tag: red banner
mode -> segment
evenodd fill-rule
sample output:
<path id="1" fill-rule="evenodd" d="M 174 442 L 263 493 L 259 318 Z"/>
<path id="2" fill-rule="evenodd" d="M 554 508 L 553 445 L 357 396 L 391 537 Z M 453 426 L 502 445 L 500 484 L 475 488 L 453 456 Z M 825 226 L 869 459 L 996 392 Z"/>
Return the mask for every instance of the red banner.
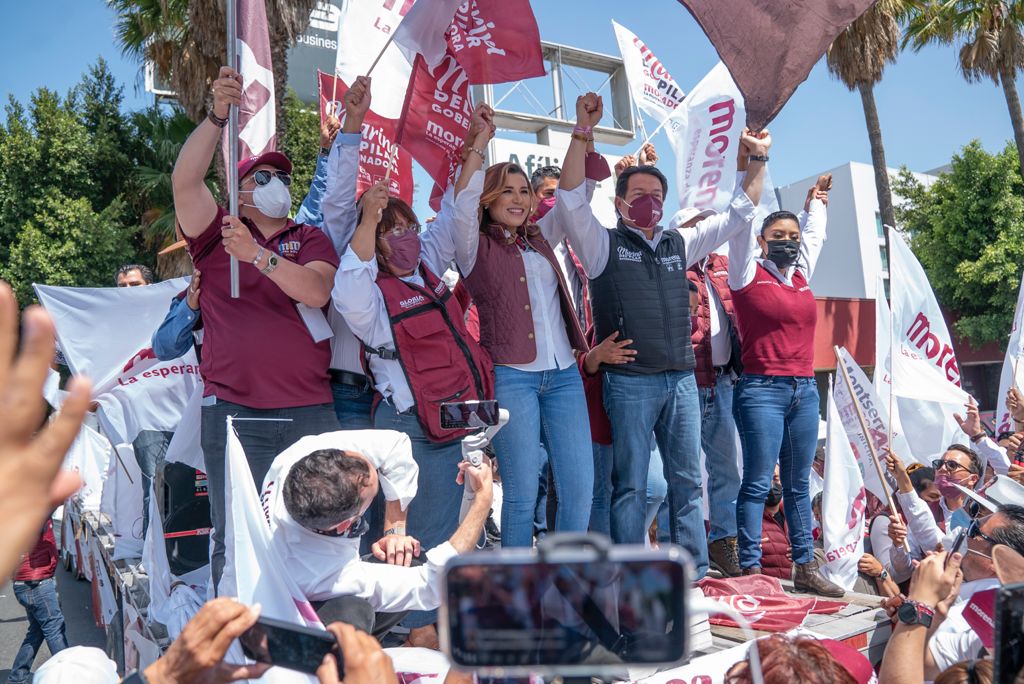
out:
<path id="1" fill-rule="evenodd" d="M 494 84 L 520 80 L 545 75 L 545 71 L 538 28 L 529 0 L 465 0 L 456 11 L 447 34 L 449 49 L 466 71 L 472 84 Z"/>
<path id="2" fill-rule="evenodd" d="M 464 140 L 469 128 L 473 110 L 467 74 L 449 51 L 433 71 L 428 68 L 422 55 L 417 55 L 404 107 L 397 140 L 400 146 L 419 162 L 435 181 L 435 188 L 429 204 L 435 211 L 439 210 L 441 195 L 453 181 L 456 170 L 460 163 Z"/>
<path id="3" fill-rule="evenodd" d="M 724 602 L 746 617 L 753 629 L 777 632 L 786 631 L 798 626 L 811 614 L 833 614 L 848 604 L 843 602 L 791 597 L 784 592 L 778 579 L 763 575 L 752 575 L 737 578 L 721 579 L 706 578 L 697 583 L 706 596 Z M 722 615 L 713 615 L 708 617 L 711 624 L 729 627 L 739 627 L 734 621 Z"/>
<path id="4" fill-rule="evenodd" d="M 363 121 L 357 184 L 357 194 L 361 194 L 379 181 L 384 180 L 393 157 L 395 166 L 388 179 L 388 189 L 390 195 L 401 199 L 411 206 L 413 199 L 413 181 L 412 158 L 407 151 L 397 147 L 398 121 L 378 115 L 370 108 Z M 320 94 L 320 116 L 322 121 L 327 117 L 328 109 L 341 112 L 340 117 L 344 122 L 344 95 L 349 88 L 343 80 L 318 71 Z"/>

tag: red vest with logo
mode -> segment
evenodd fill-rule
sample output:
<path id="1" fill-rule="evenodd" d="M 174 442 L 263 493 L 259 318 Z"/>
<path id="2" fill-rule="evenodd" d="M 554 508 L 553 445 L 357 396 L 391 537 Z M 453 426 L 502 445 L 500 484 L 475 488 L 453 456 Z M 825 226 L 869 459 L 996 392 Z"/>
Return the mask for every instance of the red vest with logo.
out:
<path id="1" fill-rule="evenodd" d="M 687 276 L 698 288 L 700 303 L 696 319 L 696 326 L 691 338 L 696 361 L 695 378 L 699 387 L 714 387 L 716 378 L 712 356 L 710 309 L 715 304 L 709 299 L 708 284 L 713 288 L 728 318 L 728 323 L 735 329 L 736 321 L 732 298 L 732 292 L 728 284 L 728 260 L 726 256 L 712 253 L 702 268 L 699 262 L 688 269 Z"/>
<path id="2" fill-rule="evenodd" d="M 746 286 L 732 293 L 742 347 L 742 361 L 745 374 L 775 376 L 814 377 L 814 339 L 817 316 L 817 304 L 803 273 L 799 269 L 794 272 L 791 286 L 780 281 L 758 262 L 754 279 Z"/>
<path id="3" fill-rule="evenodd" d="M 468 333 L 462 308 L 443 281 L 421 264 L 420 271 L 426 287 L 420 287 L 389 274 L 379 273 L 376 282 L 383 295 L 390 321 L 397 357 L 414 398 L 418 419 L 428 438 L 436 442 L 447 442 L 464 437 L 475 430 L 443 429 L 440 424 L 440 407 L 441 403 L 494 399 L 493 365 L 489 355 Z"/>
<path id="4" fill-rule="evenodd" d="M 790 549 L 788 534 L 784 519 L 781 523 L 777 518 L 764 511 L 762 522 L 761 559 L 762 573 L 768 576 L 789 580 L 792 575 L 792 561 L 785 556 Z"/>

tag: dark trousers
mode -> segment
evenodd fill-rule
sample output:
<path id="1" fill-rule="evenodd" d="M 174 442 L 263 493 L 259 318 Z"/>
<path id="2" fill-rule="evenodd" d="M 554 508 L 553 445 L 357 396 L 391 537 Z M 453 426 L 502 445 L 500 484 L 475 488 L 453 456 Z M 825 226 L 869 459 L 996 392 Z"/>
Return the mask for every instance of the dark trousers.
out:
<path id="1" fill-rule="evenodd" d="M 219 582 L 225 562 L 225 451 L 227 438 L 226 419 L 231 416 L 237 419 L 233 424 L 246 455 L 257 491 L 261 488 L 265 477 L 276 456 L 303 437 L 339 430 L 338 422 L 332 403 L 303 407 L 276 409 L 255 409 L 224 401 L 217 400 L 215 404 L 202 406 L 201 427 L 201 441 L 207 469 L 208 487 L 214 546 L 211 562 L 211 571 L 215 586 Z"/>
<path id="2" fill-rule="evenodd" d="M 13 585 L 15 596 L 26 612 L 29 624 L 28 631 L 17 653 L 7 681 L 11 684 L 22 684 L 32 681 L 31 668 L 44 639 L 52 655 L 68 647 L 65 631 L 65 622 L 59 603 L 55 578 L 50 578 L 41 581 L 25 582 L 15 581 Z"/>
<path id="3" fill-rule="evenodd" d="M 144 535 L 148 534 L 149 502 L 155 476 L 161 469 L 167 449 L 174 433 L 170 431 L 141 430 L 132 444 L 134 453 L 142 475 L 143 499 L 143 525 Z"/>

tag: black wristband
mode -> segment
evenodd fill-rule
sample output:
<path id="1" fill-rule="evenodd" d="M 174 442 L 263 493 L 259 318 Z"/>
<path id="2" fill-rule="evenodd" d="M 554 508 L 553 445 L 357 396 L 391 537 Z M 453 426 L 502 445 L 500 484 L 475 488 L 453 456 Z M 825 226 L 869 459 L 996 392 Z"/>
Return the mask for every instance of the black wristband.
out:
<path id="1" fill-rule="evenodd" d="M 770 157 L 767 155 L 749 155 L 748 158 L 749 161 L 768 162 Z"/>
<path id="2" fill-rule="evenodd" d="M 330 147 L 321 147 L 320 150 L 319 154 L 323 156 L 329 156 L 330 151 Z"/>
<path id="3" fill-rule="evenodd" d="M 224 128 L 228 123 L 229 119 L 216 116 L 211 108 L 208 112 L 207 117 L 210 121 L 220 128 Z"/>

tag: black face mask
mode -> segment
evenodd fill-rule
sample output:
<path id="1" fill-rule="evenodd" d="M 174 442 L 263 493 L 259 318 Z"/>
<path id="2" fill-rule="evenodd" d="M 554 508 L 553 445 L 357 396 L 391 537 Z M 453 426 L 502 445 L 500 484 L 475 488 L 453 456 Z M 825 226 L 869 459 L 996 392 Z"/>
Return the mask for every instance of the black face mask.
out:
<path id="1" fill-rule="evenodd" d="M 783 487 L 779 484 L 773 484 L 773 485 L 766 498 L 765 503 L 766 506 L 773 506 L 777 505 L 781 502 L 783 494 Z"/>
<path id="2" fill-rule="evenodd" d="M 791 267 L 795 264 L 799 256 L 799 252 L 800 242 L 796 240 L 771 240 L 766 241 L 767 247 L 767 253 L 766 258 L 773 262 L 781 270 Z"/>

